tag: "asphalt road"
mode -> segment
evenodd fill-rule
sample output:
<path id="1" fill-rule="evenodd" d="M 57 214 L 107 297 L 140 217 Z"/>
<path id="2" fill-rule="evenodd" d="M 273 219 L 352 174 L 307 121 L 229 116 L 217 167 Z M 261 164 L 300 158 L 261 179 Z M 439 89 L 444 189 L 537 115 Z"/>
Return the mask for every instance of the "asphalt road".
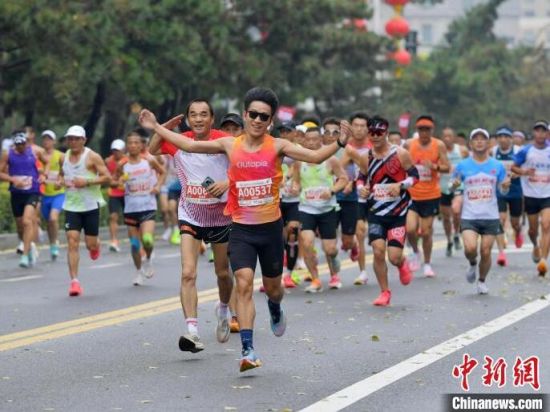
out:
<path id="1" fill-rule="evenodd" d="M 480 362 L 469 376 L 470 393 L 546 393 L 550 378 L 550 329 L 548 300 L 542 298 L 550 293 L 549 280 L 537 277 L 528 244 L 521 251 L 510 248 L 508 268 L 493 267 L 488 280 L 490 295 L 480 297 L 464 278 L 466 263 L 461 251 L 451 258 L 445 258 L 440 227 L 438 223 L 433 264 L 437 276 L 430 280 L 418 274 L 409 287 L 400 286 L 396 270 L 391 268 L 392 306 L 383 309 L 370 305 L 379 292 L 369 263 L 369 282 L 365 287 L 351 284 L 359 271 L 354 263 L 344 262 L 343 289 L 308 296 L 299 288 L 287 292 L 283 305 L 289 316 L 286 335 L 276 339 L 269 330 L 268 313 L 263 294 L 255 293 L 257 308 L 255 347 L 265 366 L 242 374 L 238 370 L 240 339 L 235 333 L 227 344 L 218 344 L 214 336 L 216 284 L 212 266 L 203 256 L 199 266 L 199 330 L 207 349 L 199 354 L 180 353 L 176 342 L 185 329 L 179 301 L 179 248 L 158 241 L 155 256 L 156 275 L 142 288 L 131 285 L 134 273 L 126 243 L 119 255 L 104 250 L 100 260 L 93 263 L 83 251 L 81 275 L 84 296 L 70 299 L 67 294 L 69 284 L 65 257 L 50 263 L 44 250 L 37 267 L 27 270 L 17 268 L 18 258 L 11 250 L 0 254 L 0 411 L 104 411 L 108 410 L 145 411 L 257 411 L 338 410 L 345 406 L 347 411 L 444 411 L 444 394 L 461 392 L 460 381 L 452 376 L 453 366 L 460 364 L 466 352 Z M 539 356 L 539 391 L 528 384 L 520 388 L 513 385 L 513 366 L 517 357 L 524 359 L 534 355 Z M 482 385 L 483 363 L 486 355 L 504 358 L 508 365 L 506 384 L 502 387 Z"/>

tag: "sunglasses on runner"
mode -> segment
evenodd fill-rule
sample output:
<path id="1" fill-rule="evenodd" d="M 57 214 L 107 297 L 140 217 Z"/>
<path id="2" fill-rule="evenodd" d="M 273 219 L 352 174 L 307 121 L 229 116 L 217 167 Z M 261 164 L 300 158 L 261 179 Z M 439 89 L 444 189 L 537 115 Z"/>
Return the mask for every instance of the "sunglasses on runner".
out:
<path id="1" fill-rule="evenodd" d="M 247 111 L 247 112 L 249 116 L 252 120 L 256 120 L 259 117 L 262 122 L 267 122 L 271 117 L 271 115 L 264 113 L 253 111 Z"/>
<path id="2" fill-rule="evenodd" d="M 385 128 L 369 128 L 368 131 L 371 134 L 375 136 L 382 136 L 386 133 L 387 129 Z"/>

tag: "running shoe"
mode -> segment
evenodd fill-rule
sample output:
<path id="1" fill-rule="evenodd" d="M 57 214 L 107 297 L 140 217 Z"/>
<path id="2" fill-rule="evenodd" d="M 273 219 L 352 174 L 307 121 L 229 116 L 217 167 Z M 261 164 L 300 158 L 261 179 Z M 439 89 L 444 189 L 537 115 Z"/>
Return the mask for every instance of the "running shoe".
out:
<path id="1" fill-rule="evenodd" d="M 181 236 L 178 229 L 174 229 L 170 238 L 170 243 L 174 245 L 179 245 L 181 242 Z"/>
<path id="2" fill-rule="evenodd" d="M 91 259 L 95 261 L 96 260 L 99 258 L 100 254 L 100 246 L 98 245 L 99 246 L 95 249 L 90 249 L 89 251 L 89 255 Z"/>
<path id="3" fill-rule="evenodd" d="M 242 356 L 240 360 L 240 372 L 244 372 L 251 369 L 252 369 L 263 366 L 260 360 L 255 353 L 253 349 L 250 349 L 246 351 L 243 351 Z"/>
<path id="4" fill-rule="evenodd" d="M 401 267 L 398 268 L 400 281 L 403 285 L 407 285 L 411 282 L 413 278 L 413 274 L 406 259 L 402 263 Z"/>
<path id="5" fill-rule="evenodd" d="M 113 252 L 117 253 L 120 252 L 121 249 L 120 249 L 118 241 L 114 241 L 110 243 L 109 248 L 110 251 Z"/>
<path id="6" fill-rule="evenodd" d="M 332 275 L 329 281 L 328 285 L 330 289 L 339 289 L 342 287 L 342 283 L 339 275 L 337 274 L 333 274 L 335 275 Z"/>
<path id="7" fill-rule="evenodd" d="M 320 279 L 317 278 L 312 280 L 310 285 L 305 288 L 305 292 L 308 293 L 317 293 L 322 291 L 323 289 L 322 283 Z"/>
<path id="8" fill-rule="evenodd" d="M 21 255 L 22 253 L 23 255 L 24 248 L 24 244 L 21 240 L 16 249 L 16 253 Z"/>
<path id="9" fill-rule="evenodd" d="M 419 270 L 420 268 L 420 263 L 419 254 L 417 253 L 413 253 L 408 260 L 409 268 L 412 272 L 415 272 Z"/>
<path id="10" fill-rule="evenodd" d="M 214 253 L 211 249 L 208 254 L 208 262 L 210 263 L 214 262 Z"/>
<path id="11" fill-rule="evenodd" d="M 355 243 L 354 245 L 350 251 L 350 259 L 354 262 L 356 262 L 359 258 L 359 249 L 357 245 Z"/>
<path id="12" fill-rule="evenodd" d="M 185 351 L 193 353 L 199 352 L 205 349 L 204 344 L 200 340 L 200 338 L 196 335 L 191 335 L 187 334 L 180 337 L 179 342 L 179 348 L 181 351 Z"/>
<path id="13" fill-rule="evenodd" d="M 431 264 L 425 263 L 423 268 L 423 272 L 425 277 L 431 278 L 435 277 L 435 273 L 432 267 L 431 268 Z"/>
<path id="14" fill-rule="evenodd" d="M 73 279 L 70 284 L 69 292 L 69 296 L 73 297 L 80 296 L 82 293 L 82 289 L 80 283 L 77 279 Z"/>
<path id="15" fill-rule="evenodd" d="M 27 255 L 21 255 L 20 261 L 19 262 L 19 266 L 23 268 L 29 268 L 30 264 L 29 260 L 29 256 Z"/>
<path id="16" fill-rule="evenodd" d="M 489 293 L 489 290 L 485 282 L 478 281 L 477 284 L 477 292 L 478 294 L 485 295 Z"/>
<path id="17" fill-rule="evenodd" d="M 390 304 L 391 296 L 391 292 L 388 288 L 388 290 L 382 291 L 381 293 L 376 300 L 373 301 L 373 305 L 378 306 L 387 306 Z"/>
<path id="18" fill-rule="evenodd" d="M 236 333 L 240 332 L 240 327 L 239 325 L 237 316 L 232 316 L 230 322 L 230 332 L 232 333 Z"/>
<path id="19" fill-rule="evenodd" d="M 265 288 L 263 284 L 261 286 L 260 284 L 259 291 L 259 292 L 264 293 L 265 293 Z"/>
<path id="20" fill-rule="evenodd" d="M 520 232 L 521 233 L 517 233 L 515 237 L 515 245 L 517 249 L 522 248 L 524 242 L 524 238 L 522 233 Z"/>
<path id="21" fill-rule="evenodd" d="M 535 246 L 533 249 L 532 254 L 532 258 L 533 262 L 537 264 L 539 263 L 541 259 L 540 248 L 539 246 Z"/>
<path id="22" fill-rule="evenodd" d="M 307 269 L 305 262 L 303 258 L 298 258 L 296 262 L 296 269 L 301 270 Z"/>
<path id="23" fill-rule="evenodd" d="M 460 240 L 460 237 L 457 235 L 455 235 L 453 241 L 454 239 L 454 244 L 455 250 L 459 250 L 463 248 L 462 247 Z"/>
<path id="24" fill-rule="evenodd" d="M 161 236 L 161 239 L 165 241 L 167 241 L 171 238 L 170 237 L 172 230 L 170 228 L 166 228 Z"/>
<path id="25" fill-rule="evenodd" d="M 283 277 L 283 286 L 286 288 L 295 288 L 296 286 L 296 285 L 292 279 L 291 275 L 287 273 Z"/>
<path id="26" fill-rule="evenodd" d="M 537 271 L 539 272 L 539 276 L 544 277 L 546 273 L 548 270 L 547 264 L 545 259 L 540 259 L 540 260 L 537 266 Z"/>
<path id="27" fill-rule="evenodd" d="M 44 243 L 46 239 L 46 232 L 40 227 L 38 227 L 38 240 L 40 243 Z"/>
<path id="28" fill-rule="evenodd" d="M 152 258 L 148 259 L 146 259 L 142 261 L 142 271 L 144 276 L 148 279 L 152 278 L 154 275 L 154 269 L 152 263 Z"/>
<path id="29" fill-rule="evenodd" d="M 497 263 L 498 265 L 503 267 L 507 266 L 507 259 L 504 251 L 500 251 L 497 258 Z"/>
<path id="30" fill-rule="evenodd" d="M 301 276 L 295 271 L 292 271 L 290 276 L 295 285 L 297 285 L 301 284 L 302 280 Z"/>
<path id="31" fill-rule="evenodd" d="M 138 269 L 140 270 L 137 270 L 136 275 L 133 281 L 133 285 L 136 286 L 140 286 L 144 284 L 145 280 L 144 274 L 142 269 Z"/>
<path id="32" fill-rule="evenodd" d="M 453 244 L 452 242 L 448 242 L 446 252 L 446 257 L 451 257 L 453 252 Z"/>
<path id="33" fill-rule="evenodd" d="M 224 343 L 229 340 L 230 330 L 228 312 L 224 317 L 221 313 L 220 306 L 220 302 L 218 302 L 215 309 L 215 313 L 217 320 L 216 333 L 216 337 L 219 343 Z"/>
<path id="34" fill-rule="evenodd" d="M 286 329 L 286 325 L 287 321 L 286 316 L 282 308 L 280 310 L 280 316 L 279 321 L 280 322 L 274 323 L 272 318 L 270 315 L 270 323 L 271 329 L 273 333 L 276 337 L 280 337 L 284 335 Z"/>
<path id="35" fill-rule="evenodd" d="M 56 260 L 59 255 L 59 246 L 57 242 L 55 244 L 51 244 L 50 247 L 50 252 L 51 260 L 54 261 Z"/>
<path id="36" fill-rule="evenodd" d="M 476 278 L 476 273 L 477 265 L 470 265 L 467 272 L 466 273 L 466 279 L 468 283 L 474 283 L 474 282 Z"/>
<path id="37" fill-rule="evenodd" d="M 360 286 L 363 285 L 367 284 L 368 279 L 366 271 L 361 271 L 359 275 L 354 281 L 354 285 Z"/>

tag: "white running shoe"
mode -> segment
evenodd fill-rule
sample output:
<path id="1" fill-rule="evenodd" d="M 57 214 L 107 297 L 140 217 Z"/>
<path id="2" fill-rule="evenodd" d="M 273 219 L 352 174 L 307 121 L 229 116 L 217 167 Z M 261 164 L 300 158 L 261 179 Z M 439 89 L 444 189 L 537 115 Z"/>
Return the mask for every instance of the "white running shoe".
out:
<path id="1" fill-rule="evenodd" d="M 431 264 L 425 263 L 424 266 L 423 270 L 424 276 L 430 278 L 435 277 L 435 271 L 434 273 L 432 266 L 431 268 Z"/>
<path id="2" fill-rule="evenodd" d="M 217 320 L 216 333 L 216 337 L 219 343 L 224 343 L 229 340 L 230 332 L 229 322 L 230 318 L 230 314 L 228 309 L 224 317 L 221 313 L 220 306 L 220 302 L 218 302 L 215 308 L 215 313 Z"/>
<path id="3" fill-rule="evenodd" d="M 296 267 L 294 267 L 298 270 L 303 270 L 307 269 L 307 267 L 303 258 L 298 258 L 296 262 Z"/>
<path id="4" fill-rule="evenodd" d="M 419 270 L 420 268 L 420 258 L 418 253 L 412 253 L 408 258 L 407 260 L 409 265 L 409 269 L 413 272 L 415 272 Z"/>
<path id="5" fill-rule="evenodd" d="M 29 257 L 30 264 L 33 265 L 37 262 L 39 256 L 39 252 L 37 247 L 35 243 L 33 242 L 31 242 Z"/>
<path id="6" fill-rule="evenodd" d="M 474 282 L 476 278 L 476 273 L 477 265 L 470 265 L 466 274 L 466 279 L 468 283 L 474 283 Z"/>
<path id="7" fill-rule="evenodd" d="M 478 281 L 477 284 L 477 290 L 478 294 L 485 295 L 489 293 L 489 290 L 485 282 Z"/>
<path id="8" fill-rule="evenodd" d="M 24 250 L 24 245 L 23 241 L 20 241 L 19 245 L 17 246 L 16 253 L 22 255 Z"/>
<path id="9" fill-rule="evenodd" d="M 152 263 L 152 258 L 148 259 L 146 259 L 142 260 L 142 271 L 144 276 L 148 279 L 152 278 L 154 275 L 154 269 Z"/>
<path id="10" fill-rule="evenodd" d="M 170 239 L 171 233 L 171 228 L 166 228 L 161 236 L 162 240 L 167 241 Z"/>
<path id="11" fill-rule="evenodd" d="M 140 286 L 144 284 L 145 280 L 142 269 L 141 269 L 136 272 L 136 276 L 133 281 L 133 285 L 136 286 Z"/>
<path id="12" fill-rule="evenodd" d="M 361 271 L 359 275 L 354 281 L 354 285 L 358 285 L 358 286 L 367 284 L 368 279 L 367 272 L 365 271 Z"/>

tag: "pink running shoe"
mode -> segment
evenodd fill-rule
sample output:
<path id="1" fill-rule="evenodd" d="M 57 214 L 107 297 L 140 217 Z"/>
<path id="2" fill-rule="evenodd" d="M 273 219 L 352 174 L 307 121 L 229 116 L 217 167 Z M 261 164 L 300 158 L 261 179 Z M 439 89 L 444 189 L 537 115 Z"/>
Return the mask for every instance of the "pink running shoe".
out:
<path id="1" fill-rule="evenodd" d="M 500 251 L 498 255 L 497 262 L 498 265 L 504 267 L 508 264 L 506 256 L 504 251 Z"/>
<path id="2" fill-rule="evenodd" d="M 341 280 L 338 274 L 334 274 L 330 279 L 328 284 L 330 289 L 340 289 L 342 286 Z"/>
<path id="3" fill-rule="evenodd" d="M 97 249 L 93 249 L 89 250 L 89 254 L 91 259 L 95 261 L 96 260 L 99 258 L 100 254 L 100 248 L 99 245 Z"/>
<path id="4" fill-rule="evenodd" d="M 291 274 L 287 274 L 283 276 L 283 286 L 286 288 L 295 288 L 296 286 L 290 275 Z"/>
<path id="5" fill-rule="evenodd" d="M 356 262 L 359 258 L 359 249 L 357 245 L 355 244 L 350 251 L 350 259 L 354 262 Z"/>
<path id="6" fill-rule="evenodd" d="M 378 298 L 374 301 L 373 300 L 373 305 L 378 306 L 387 306 L 390 304 L 391 296 L 391 292 L 388 288 L 388 290 L 382 291 Z"/>
<path id="7" fill-rule="evenodd" d="M 515 238 L 515 245 L 517 249 L 522 248 L 524 242 L 524 238 L 522 233 L 521 232 L 517 234 Z"/>
<path id="8" fill-rule="evenodd" d="M 407 285 L 411 282 L 413 278 L 413 274 L 409 267 L 409 262 L 405 259 L 402 264 L 401 267 L 398 268 L 400 281 L 403 285 Z"/>

